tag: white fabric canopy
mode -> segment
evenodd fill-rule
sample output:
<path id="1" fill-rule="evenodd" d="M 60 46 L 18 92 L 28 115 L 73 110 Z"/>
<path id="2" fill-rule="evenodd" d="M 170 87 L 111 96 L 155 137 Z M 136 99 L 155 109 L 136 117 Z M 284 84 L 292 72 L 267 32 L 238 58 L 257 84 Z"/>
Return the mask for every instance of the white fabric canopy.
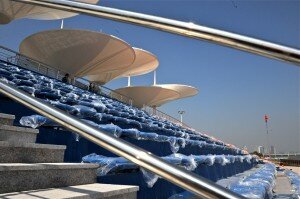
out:
<path id="1" fill-rule="evenodd" d="M 133 48 L 135 53 L 135 59 L 133 63 L 130 66 L 125 68 L 126 69 L 112 71 L 112 72 L 103 73 L 99 73 L 94 75 L 90 75 L 86 78 L 93 82 L 97 82 L 101 84 L 104 84 L 114 79 L 120 78 L 123 77 L 141 75 L 148 73 L 154 70 L 158 67 L 159 63 L 155 55 L 154 55 L 147 51 L 141 49 L 135 48 Z"/>
<path id="2" fill-rule="evenodd" d="M 37 6 L 16 2 L 9 0 L 1 0 L 0 3 L 0 24 L 5 24 L 9 23 L 13 20 L 23 18 L 27 18 L 45 20 L 51 20 L 67 18 L 72 17 L 78 15 L 77 13 L 68 12 L 49 8 L 45 7 Z M 98 0 L 75 0 L 75 1 L 92 4 L 96 4 L 100 1 Z"/>
<path id="3" fill-rule="evenodd" d="M 132 86 L 116 89 L 115 91 L 132 99 L 133 101 L 133 105 L 140 108 L 144 105 L 150 106 L 153 107 L 158 107 L 166 103 L 176 100 L 196 95 L 199 91 L 197 89 L 191 86 L 184 85 L 178 84 L 159 84 L 161 85 L 145 86 Z"/>
<path id="4" fill-rule="evenodd" d="M 73 76 L 79 77 L 116 71 L 124 69 L 130 66 L 135 59 L 135 53 L 131 46 L 125 42 L 115 37 L 98 32 L 83 30 L 73 30 L 61 29 L 59 30 L 54 30 L 39 32 L 28 37 L 23 40 L 19 47 L 20 53 L 56 68 Z"/>

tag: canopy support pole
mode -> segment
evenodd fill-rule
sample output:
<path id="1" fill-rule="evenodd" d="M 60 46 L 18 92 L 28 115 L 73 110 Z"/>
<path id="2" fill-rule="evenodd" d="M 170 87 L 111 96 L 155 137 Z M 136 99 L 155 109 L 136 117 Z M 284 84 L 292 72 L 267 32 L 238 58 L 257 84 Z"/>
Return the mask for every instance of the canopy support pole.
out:
<path id="1" fill-rule="evenodd" d="M 62 18 L 60 30 L 61 29 L 65 28 L 64 27 L 64 20 Z"/>
<path id="2" fill-rule="evenodd" d="M 154 85 L 158 84 L 157 83 L 156 70 L 154 70 L 153 84 Z"/>
<path id="3" fill-rule="evenodd" d="M 128 87 L 132 86 L 131 85 L 131 76 L 128 76 Z"/>

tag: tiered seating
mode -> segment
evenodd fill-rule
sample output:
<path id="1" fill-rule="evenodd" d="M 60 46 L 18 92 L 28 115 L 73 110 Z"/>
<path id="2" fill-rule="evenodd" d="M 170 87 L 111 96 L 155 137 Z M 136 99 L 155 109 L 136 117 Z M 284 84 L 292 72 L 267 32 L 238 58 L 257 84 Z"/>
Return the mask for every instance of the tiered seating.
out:
<path id="1" fill-rule="evenodd" d="M 197 134 L 188 129 L 184 129 L 166 120 L 163 121 L 151 116 L 140 110 L 114 100 L 85 91 L 71 85 L 68 85 L 53 79 L 48 78 L 14 66 L 8 66 L 2 65 L 0 72 L 1 77 L 6 79 L 11 83 L 15 85 L 19 88 L 37 97 L 45 100 L 54 106 L 66 111 L 71 114 L 86 120 L 95 125 L 102 124 L 108 124 L 112 123 L 116 124 L 115 129 L 109 128 L 106 130 L 113 131 L 122 132 L 122 136 L 130 138 L 163 142 L 168 142 L 174 145 L 173 153 L 178 151 L 180 146 L 185 149 L 185 145 L 190 145 L 192 148 L 205 146 L 207 148 L 214 149 L 216 153 L 227 154 L 242 154 L 242 151 L 236 148 L 227 147 L 223 142 L 212 140 L 208 137 L 203 135 Z M 48 121 L 46 119 L 44 125 L 49 125 Z M 193 152 L 199 151 L 198 149 Z"/>
<path id="2" fill-rule="evenodd" d="M 14 85 L 20 89 L 38 98 L 42 99 L 56 107 L 74 115 L 92 125 L 130 142 L 155 154 L 162 157 L 166 160 L 187 168 L 185 164 L 193 162 L 188 168 L 198 174 L 214 181 L 249 169 L 256 165 L 256 160 L 241 150 L 235 147 L 190 129 L 184 128 L 177 124 L 150 115 L 143 111 L 107 97 L 98 95 L 81 89 L 24 69 L 4 63 L 0 63 L 0 79 Z M 44 143 L 65 141 L 64 144 L 68 146 L 70 152 L 66 151 L 65 159 L 68 161 L 81 161 L 92 162 L 97 161 L 101 165 L 108 166 L 102 162 L 108 160 L 114 162 L 118 162 L 118 166 L 106 172 L 100 169 L 99 177 L 102 182 L 112 183 L 135 184 L 139 185 L 141 189 L 139 196 L 145 198 L 155 198 L 148 192 L 143 193 L 143 186 L 138 175 L 142 174 L 139 168 L 132 164 L 99 147 L 95 146 L 87 140 L 76 137 L 75 142 L 70 141 L 70 133 L 66 133 L 66 138 L 61 132 L 59 136 L 53 134 L 53 127 L 59 126 L 41 115 L 30 115 L 23 117 L 20 121 L 21 125 L 30 126 L 34 128 L 41 127 L 41 136 L 38 140 Z M 182 190 L 177 187 L 170 191 L 164 190 L 165 194 L 163 197 L 168 197 Z M 101 156 L 94 155 L 86 156 L 92 153 L 100 154 Z M 76 148 L 79 150 L 75 154 L 72 148 Z M 156 185 L 152 188 L 158 187 L 161 185 Z M 163 180 L 162 183 L 168 183 Z"/>
<path id="3" fill-rule="evenodd" d="M 276 169 L 275 165 L 271 163 L 269 163 L 264 165 L 249 175 L 244 177 L 238 181 L 233 183 L 229 185 L 229 189 L 237 193 L 246 197 L 247 198 L 268 199 L 269 199 L 273 198 L 273 194 L 272 190 L 275 185 Z"/>
<path id="4" fill-rule="evenodd" d="M 244 168 L 235 167 L 238 163 L 242 163 L 247 162 L 250 166 L 256 161 L 255 158 L 249 155 L 245 156 L 237 155 L 238 156 L 230 155 L 192 155 L 188 156 L 180 154 L 175 153 L 161 158 L 166 161 L 173 164 L 180 166 L 188 170 L 193 171 L 199 174 L 206 175 L 202 171 L 207 171 L 207 167 L 213 167 L 218 168 L 221 170 L 214 169 L 210 176 L 205 177 L 215 180 L 228 177 L 240 172 L 242 170 L 244 170 Z M 128 172 L 132 172 L 140 169 L 138 166 L 121 157 L 107 157 L 93 153 L 82 158 L 83 162 L 88 163 L 96 163 L 100 165 L 98 172 L 99 176 L 103 176 L 109 174 L 107 173 L 114 174 Z M 159 177 L 144 170 L 142 170 L 145 179 L 147 183 L 148 187 L 152 187 Z M 221 169 L 226 166 L 230 166 L 230 169 Z M 206 167 L 206 170 L 203 169 Z"/>
<path id="5" fill-rule="evenodd" d="M 250 199 L 273 199 L 273 189 L 275 185 L 276 171 L 275 165 L 271 163 L 267 163 L 259 166 L 260 167 L 245 171 L 247 172 L 240 173 L 231 177 L 220 180 L 216 183 L 229 189 L 238 194 Z M 197 198 L 195 195 L 186 191 L 181 193 L 175 194 L 168 199 L 192 199 Z M 288 196 L 283 198 L 289 198 Z"/>
<path id="6" fill-rule="evenodd" d="M 290 170 L 285 170 L 285 172 L 284 172 L 289 179 L 291 183 L 292 187 L 293 186 L 295 193 L 295 198 L 300 198 L 300 175 L 299 175 L 294 172 Z"/>

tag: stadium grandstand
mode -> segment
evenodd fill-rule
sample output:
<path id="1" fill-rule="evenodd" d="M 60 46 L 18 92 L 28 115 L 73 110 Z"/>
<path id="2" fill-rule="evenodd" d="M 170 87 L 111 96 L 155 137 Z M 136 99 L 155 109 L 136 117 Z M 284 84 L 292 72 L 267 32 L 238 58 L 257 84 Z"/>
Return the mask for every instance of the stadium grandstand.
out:
<path id="1" fill-rule="evenodd" d="M 176 83 L 157 84 L 155 71 L 159 66 L 159 57 L 140 47 L 132 47 L 129 42 L 108 34 L 80 29 L 67 29 L 63 28 L 37 32 L 25 38 L 19 45 L 19 52 L 0 45 L 0 194 L 0 198 L 99 198 L 116 199 L 127 198 L 131 199 L 224 198 L 256 198 L 267 199 L 285 197 L 300 197 L 300 174 L 280 167 L 246 151 L 193 128 L 156 108 L 175 100 L 180 100 L 197 95 L 199 90 L 193 86 Z M 12 21 L 21 18 L 40 20 L 48 20 L 69 18 L 79 14 L 66 10 L 67 5 L 88 10 L 99 8 L 97 0 L 63 1 L 25 1 L 1 0 L 0 5 L 0 23 L 4 26 Z M 153 85 L 145 86 L 132 86 L 130 77 L 142 76 L 154 71 Z M 128 85 L 117 89 L 109 89 L 104 85 L 118 78 L 128 78 Z M 292 52 L 298 55 L 289 59 L 286 52 L 281 58 L 293 63 L 300 59 L 299 49 Z M 38 5 L 42 2 L 51 4 Z M 61 5 L 55 8 L 50 6 Z"/>

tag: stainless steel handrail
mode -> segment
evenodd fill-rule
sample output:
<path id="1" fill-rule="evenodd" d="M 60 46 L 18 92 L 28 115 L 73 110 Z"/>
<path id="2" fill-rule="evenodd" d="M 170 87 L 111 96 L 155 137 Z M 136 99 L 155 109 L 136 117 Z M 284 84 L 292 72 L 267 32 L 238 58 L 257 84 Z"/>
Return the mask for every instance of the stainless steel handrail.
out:
<path id="1" fill-rule="evenodd" d="M 110 151 L 129 160 L 138 165 L 185 189 L 194 193 L 201 198 L 214 199 L 228 198 L 233 199 L 244 198 L 228 190 L 193 173 L 166 162 L 160 158 L 146 151 L 127 142 L 115 137 L 88 124 L 75 117 L 64 112 L 22 91 L 7 83 L 0 81 L 0 93 L 22 104 L 38 113 L 43 115 L 68 129 L 77 133 L 81 136 Z"/>
<path id="2" fill-rule="evenodd" d="M 241 35 L 229 32 L 203 26 L 188 22 L 184 22 L 160 17 L 122 10 L 72 1 L 62 0 L 11 0 L 13 1 L 25 3 L 57 9 L 72 12 L 85 14 L 133 24 L 150 28 L 156 29 L 181 35 L 188 37 L 204 40 L 226 46 L 245 51 L 271 58 L 289 62 L 300 66 L 300 50 L 294 48 L 288 47 L 270 42 Z"/>

